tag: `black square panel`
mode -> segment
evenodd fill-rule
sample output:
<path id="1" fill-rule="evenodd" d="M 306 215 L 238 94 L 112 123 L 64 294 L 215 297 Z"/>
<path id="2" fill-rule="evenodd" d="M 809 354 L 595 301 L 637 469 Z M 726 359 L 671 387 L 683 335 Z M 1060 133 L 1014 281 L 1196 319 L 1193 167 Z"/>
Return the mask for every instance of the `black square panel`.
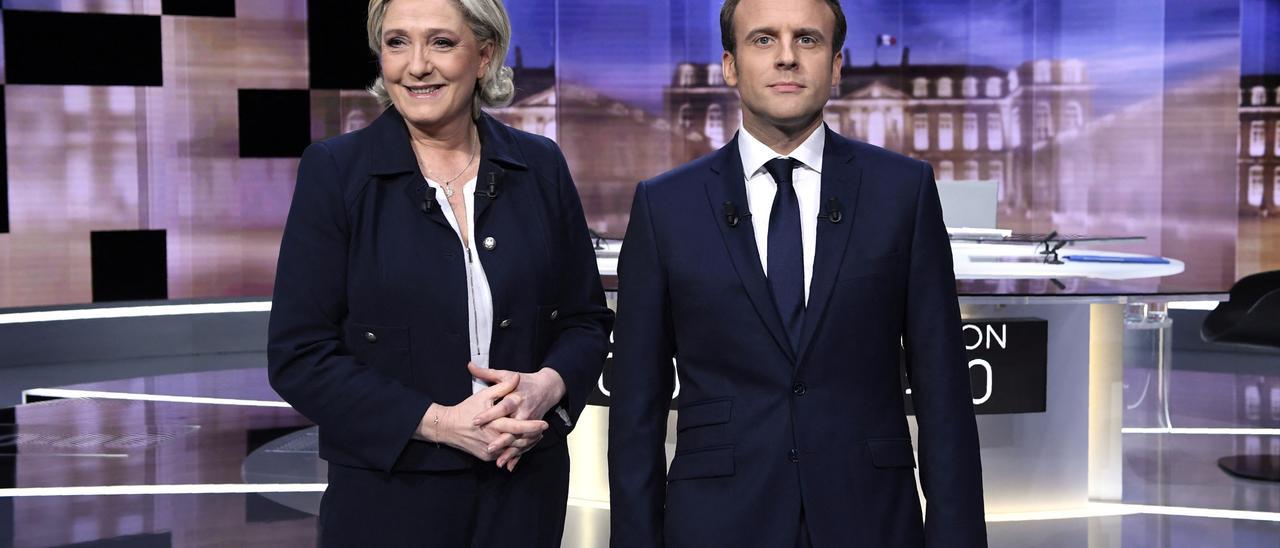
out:
<path id="1" fill-rule="evenodd" d="M 366 20 L 368 2 L 357 1 L 308 0 L 308 15 L 307 19 L 310 89 L 342 89 L 357 90 L 367 88 L 378 74 L 377 59 L 369 50 L 367 42 Z"/>
<path id="2" fill-rule="evenodd" d="M 161 86 L 163 82 L 160 16 L 3 10 L 5 68 L 7 84 L 68 85 L 110 85 Z"/>
<path id="3" fill-rule="evenodd" d="M 189 16 L 227 17 L 235 17 L 235 0 L 162 0 L 162 14 L 166 15 Z"/>
<path id="4" fill-rule="evenodd" d="M 240 89 L 238 93 L 238 105 L 240 158 L 263 158 L 300 157 L 303 151 L 310 143 L 310 90 L 284 90 Z"/>
<path id="5" fill-rule="evenodd" d="M 163 299 L 167 299 L 167 254 L 165 230 L 125 230 L 121 231 L 96 231 L 91 233 L 92 290 L 94 302 Z"/>
<path id="6" fill-rule="evenodd" d="M 4 86 L 0 84 L 0 234 L 8 233 L 10 229 L 8 191 L 7 164 L 7 146 L 5 112 L 5 101 Z"/>

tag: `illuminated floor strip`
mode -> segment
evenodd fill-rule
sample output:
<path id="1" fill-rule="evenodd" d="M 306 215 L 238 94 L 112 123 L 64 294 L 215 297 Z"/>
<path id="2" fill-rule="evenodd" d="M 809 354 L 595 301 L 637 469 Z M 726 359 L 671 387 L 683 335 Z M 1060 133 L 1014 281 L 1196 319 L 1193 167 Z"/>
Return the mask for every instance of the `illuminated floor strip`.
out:
<path id="1" fill-rule="evenodd" d="M 39 388 L 27 390 L 23 392 L 24 399 L 31 396 L 51 398 L 88 398 L 179 403 L 187 403 L 238 406 L 287 408 L 291 407 L 287 402 L 279 401 L 182 396 L 143 394 L 119 392 L 97 391 L 51 388 Z"/>
<path id="2" fill-rule="evenodd" d="M 1172 516 L 1280 522 L 1280 513 L 1256 511 L 1149 505 L 1120 503 L 1091 502 L 1086 507 L 1078 509 L 1036 512 L 988 514 L 985 519 L 989 522 L 1017 522 L 1046 520 L 1125 516 L 1138 514 Z"/>
<path id="3" fill-rule="evenodd" d="M 1250 520 L 1259 521 L 1280 522 L 1280 512 L 1270 512 L 1237 510 L 1167 506 L 1096 502 L 1089 505 L 1093 507 L 1113 508 L 1118 510 L 1135 510 L 1135 513 L 1171 516 Z"/>
<path id="4" fill-rule="evenodd" d="M 0 498 L 27 497 L 80 496 L 164 495 L 207 494 L 291 493 L 323 492 L 328 485 L 324 483 L 301 483 L 297 484 L 188 484 L 166 485 L 122 485 L 104 486 L 16 488 L 0 489 Z"/>
<path id="5" fill-rule="evenodd" d="M 152 305 L 41 311 L 0 314 L 0 324 L 12 324 L 75 320 L 149 317 L 206 314 L 258 312 L 271 311 L 271 301 L 248 301 L 248 302 Z"/>
<path id="6" fill-rule="evenodd" d="M 1122 516 L 1142 513 L 1137 509 L 1121 504 L 1090 503 L 1086 506 L 1076 509 L 1021 512 L 991 513 L 986 514 L 986 521 L 995 523 L 1006 522 L 1018 522 L 1048 520 Z"/>
<path id="7" fill-rule="evenodd" d="M 990 513 L 986 515 L 986 521 L 994 523 L 1109 517 L 1115 517 L 1140 514 L 1155 515 L 1280 522 L 1280 512 L 1271 512 L 1164 506 L 1117 503 L 1092 502 L 1077 509 L 1024 512 Z M 571 497 L 569 501 L 569 506 L 605 510 L 609 510 L 609 502 Z"/>
<path id="8" fill-rule="evenodd" d="M 298 483 L 294 484 L 190 484 L 168 485 L 128 485 L 106 486 L 18 488 L 0 489 L 0 498 L 74 496 L 178 495 L 199 494 L 298 493 L 321 493 L 328 485 L 324 483 Z M 1121 516 L 1138 514 L 1280 522 L 1280 513 L 1255 511 L 1095 502 L 1079 509 L 1033 512 L 987 514 L 987 522 L 1012 522 Z M 610 503 L 591 499 L 569 498 L 569 506 L 607 510 Z"/>
<path id="9" fill-rule="evenodd" d="M 1191 435 L 1280 435 L 1280 428 L 1177 428 L 1149 427 L 1130 427 L 1121 429 L 1122 434 L 1168 434 Z"/>

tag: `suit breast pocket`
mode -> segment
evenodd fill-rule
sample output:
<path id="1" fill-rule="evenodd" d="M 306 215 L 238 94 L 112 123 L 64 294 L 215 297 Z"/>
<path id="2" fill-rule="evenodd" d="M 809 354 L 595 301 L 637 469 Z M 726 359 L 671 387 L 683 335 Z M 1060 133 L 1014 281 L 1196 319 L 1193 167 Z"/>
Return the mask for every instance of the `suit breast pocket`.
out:
<path id="1" fill-rule="evenodd" d="M 348 348 L 357 361 L 407 385 L 412 384 L 412 372 L 410 366 L 410 331 L 408 327 L 380 326 L 352 322 L 347 325 L 346 338 Z"/>

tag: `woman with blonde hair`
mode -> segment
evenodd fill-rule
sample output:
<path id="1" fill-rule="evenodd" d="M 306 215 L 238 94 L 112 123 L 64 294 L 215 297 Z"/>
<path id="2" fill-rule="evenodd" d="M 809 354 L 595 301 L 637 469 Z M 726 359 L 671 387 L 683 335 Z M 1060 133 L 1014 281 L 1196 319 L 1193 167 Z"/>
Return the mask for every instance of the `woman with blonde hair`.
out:
<path id="1" fill-rule="evenodd" d="M 320 505 L 320 538 L 322 546 L 559 546 L 565 517 L 569 466 L 566 440 L 603 365 L 611 325 L 581 204 L 563 157 L 555 142 L 504 126 L 480 109 L 509 103 L 514 90 L 511 70 L 501 65 L 510 43 L 510 22 L 501 0 L 370 0 L 368 14 L 369 45 L 379 58 L 380 75 L 370 89 L 388 108 L 367 128 L 311 145 L 304 153 L 281 247 L 269 333 L 269 374 L 273 389 L 320 428 L 320 455 L 329 463 L 329 485 Z"/>

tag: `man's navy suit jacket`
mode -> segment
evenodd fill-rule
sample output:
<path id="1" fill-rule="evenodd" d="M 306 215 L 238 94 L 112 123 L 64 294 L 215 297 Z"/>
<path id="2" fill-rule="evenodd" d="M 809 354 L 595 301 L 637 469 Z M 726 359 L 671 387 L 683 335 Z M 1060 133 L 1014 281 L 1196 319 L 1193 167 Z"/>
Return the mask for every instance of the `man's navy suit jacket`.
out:
<path id="1" fill-rule="evenodd" d="M 431 402 L 453 406 L 472 394 L 472 379 L 466 367 L 470 357 L 465 252 L 439 205 L 429 195 L 412 150 L 405 122 L 394 108 L 389 108 L 367 128 L 311 145 L 301 159 L 293 201 L 283 235 L 269 330 L 268 362 L 271 386 L 290 404 L 320 426 L 320 456 L 335 464 L 384 471 L 436 471 L 466 469 L 479 461 L 456 449 L 411 439 Z M 613 315 L 606 306 L 593 250 L 576 190 L 559 148 L 549 139 L 511 129 L 485 114 L 476 121 L 481 143 L 471 251 L 483 265 L 492 292 L 495 324 L 492 328 L 490 366 L 529 373 L 548 365 L 558 371 L 566 384 L 565 412 L 546 416 L 552 428 L 536 450 L 562 442 L 598 379 L 606 353 Z"/>
<path id="2" fill-rule="evenodd" d="M 815 259 L 800 348 L 792 349 L 770 293 L 750 224 L 769 220 L 748 217 L 731 227 L 725 203 L 745 214 L 747 199 L 737 139 L 712 154 L 638 185 L 621 256 L 609 433 L 612 546 L 793 546 L 802 514 L 815 547 L 986 546 L 980 459 L 950 248 L 930 165 L 826 131 L 820 201 L 823 214 L 840 209 L 839 223 L 828 215 L 818 223 Z M 919 428 L 921 480 L 927 503 L 927 525 L 923 525 L 899 369 L 903 351 Z M 667 412 L 677 373 L 680 385 L 675 456 L 667 472 L 664 457 Z"/>

